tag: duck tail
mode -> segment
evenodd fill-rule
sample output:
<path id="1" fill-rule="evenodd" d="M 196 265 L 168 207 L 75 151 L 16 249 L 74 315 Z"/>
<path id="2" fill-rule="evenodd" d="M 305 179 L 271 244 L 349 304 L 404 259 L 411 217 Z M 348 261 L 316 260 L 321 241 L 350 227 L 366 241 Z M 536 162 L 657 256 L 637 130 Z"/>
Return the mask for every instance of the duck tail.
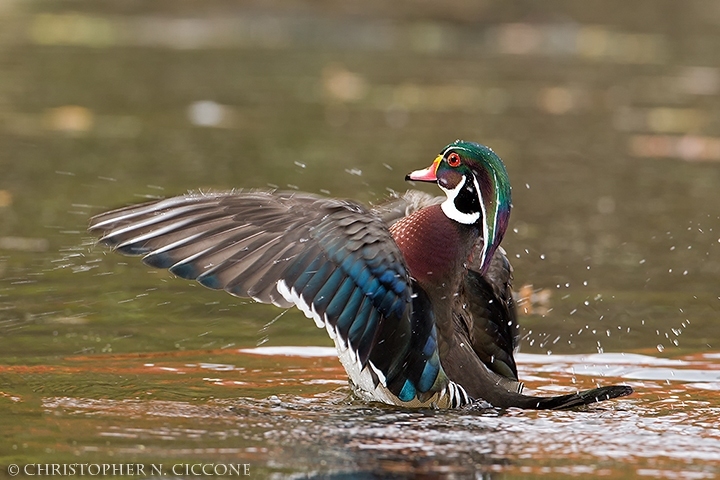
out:
<path id="1" fill-rule="evenodd" d="M 522 407 L 541 410 L 550 409 L 566 409 L 595 403 L 615 398 L 627 396 L 633 393 L 632 387 L 625 385 L 615 385 L 611 386 L 606 386 L 571 394 L 552 397 L 537 397 L 525 396 Z"/>

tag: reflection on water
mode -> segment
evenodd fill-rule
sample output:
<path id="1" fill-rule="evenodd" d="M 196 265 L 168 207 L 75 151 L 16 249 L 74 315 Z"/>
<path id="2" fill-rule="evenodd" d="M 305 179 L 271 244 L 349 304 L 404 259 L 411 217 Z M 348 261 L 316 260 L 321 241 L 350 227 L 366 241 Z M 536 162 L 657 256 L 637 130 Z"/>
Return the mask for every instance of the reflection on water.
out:
<path id="1" fill-rule="evenodd" d="M 288 394 L 208 400 L 203 403 L 154 399 L 49 396 L 42 399 L 42 409 L 63 424 L 99 425 L 100 430 L 83 433 L 89 437 L 77 447 L 77 455 L 132 455 L 136 462 L 192 461 L 210 456 L 219 462 L 249 462 L 264 475 L 290 471 L 324 474 L 350 472 L 378 475 L 451 474 L 465 475 L 475 472 L 513 474 L 582 475 L 598 476 L 632 474 L 642 477 L 651 471 L 676 478 L 714 478 L 720 469 L 717 355 L 677 359 L 660 359 L 641 355 L 597 354 L 586 356 L 544 356 L 520 355 L 521 375 L 537 393 L 565 391 L 552 385 L 588 388 L 596 382 L 609 383 L 628 378 L 639 393 L 629 399 L 597 405 L 580 411 L 542 412 L 469 409 L 449 412 L 404 410 L 352 401 L 347 386 L 304 395 Z M 292 378 L 323 378 L 331 385 L 343 373 L 331 348 L 272 347 L 246 350 L 225 357 L 244 364 L 248 355 L 263 359 L 265 367 L 285 358 L 295 365 Z M 288 379 L 274 378 L 271 367 L 244 373 L 245 393 L 252 393 L 264 381 L 279 392 L 287 388 Z M 231 364 L 204 365 L 218 374 L 216 385 L 230 386 L 228 380 L 238 368 Z M 164 369 L 179 389 L 186 380 L 177 376 L 197 366 L 177 359 L 178 369 Z M 658 367 L 672 373 L 673 381 L 656 384 Z M 313 359 L 320 359 L 322 365 L 334 365 L 323 369 Z M 698 393 L 698 384 L 710 387 Z"/>
<path id="2" fill-rule="evenodd" d="M 0 446 L 0 464 L 45 461 L 248 461 L 259 477 L 348 476 L 556 477 L 714 478 L 720 467 L 718 443 L 720 216 L 717 188 L 720 183 L 720 9 L 714 1 L 662 3 L 639 0 L 593 4 L 517 2 L 324 3 L 317 6 L 288 0 L 237 5 L 221 1 L 153 4 L 75 0 L 68 2 L 0 2 L 0 410 L 6 449 Z M 284 345 L 327 346 L 331 342 L 298 312 L 278 310 L 216 293 L 95 248 L 85 232 L 89 216 L 126 203 L 179 194 L 191 189 L 269 188 L 298 189 L 372 202 L 407 188 L 403 174 L 428 164 L 439 148 L 458 137 L 489 144 L 505 159 L 513 185 L 514 211 L 504 245 L 512 260 L 523 327 L 521 375 L 533 391 L 555 393 L 619 382 L 631 383 L 637 392 L 630 398 L 574 412 L 410 412 L 358 403 L 349 398 L 344 371 L 324 349 L 286 351 Z"/>

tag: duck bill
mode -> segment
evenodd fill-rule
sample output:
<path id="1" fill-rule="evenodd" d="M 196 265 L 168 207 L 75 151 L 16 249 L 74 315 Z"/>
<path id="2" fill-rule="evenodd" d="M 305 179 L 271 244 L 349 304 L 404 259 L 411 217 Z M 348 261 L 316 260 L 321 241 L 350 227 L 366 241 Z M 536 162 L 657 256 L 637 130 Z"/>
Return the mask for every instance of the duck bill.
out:
<path id="1" fill-rule="evenodd" d="M 405 179 L 408 180 L 428 182 L 436 182 L 437 180 L 436 172 L 439 165 L 442 159 L 442 156 L 438 156 L 430 166 L 424 169 L 414 171 L 407 175 Z"/>

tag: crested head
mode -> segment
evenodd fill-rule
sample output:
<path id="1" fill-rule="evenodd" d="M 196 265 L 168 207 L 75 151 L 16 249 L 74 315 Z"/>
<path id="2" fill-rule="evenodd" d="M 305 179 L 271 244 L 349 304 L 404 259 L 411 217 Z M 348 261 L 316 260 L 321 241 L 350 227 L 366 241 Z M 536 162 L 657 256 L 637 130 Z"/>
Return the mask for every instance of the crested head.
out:
<path id="1" fill-rule="evenodd" d="M 444 148 L 430 167 L 413 172 L 405 178 L 410 180 L 436 182 L 448 198 L 442 203 L 442 209 L 447 217 L 459 223 L 478 226 L 481 230 L 484 243 L 481 261 L 481 274 L 485 271 L 495 251 L 500 244 L 508 225 L 511 206 L 511 189 L 507 172 L 501 159 L 488 147 L 472 142 L 457 140 Z"/>

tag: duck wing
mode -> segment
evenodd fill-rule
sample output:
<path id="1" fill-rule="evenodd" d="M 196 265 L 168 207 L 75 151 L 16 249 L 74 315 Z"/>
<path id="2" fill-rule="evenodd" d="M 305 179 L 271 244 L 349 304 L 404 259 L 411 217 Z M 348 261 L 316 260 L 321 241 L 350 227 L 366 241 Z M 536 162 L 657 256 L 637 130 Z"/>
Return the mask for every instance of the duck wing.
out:
<path id="1" fill-rule="evenodd" d="M 512 268 L 503 250 L 499 248 L 496 252 L 485 275 L 481 275 L 478 268 L 471 263 L 461 286 L 462 291 L 459 297 L 464 304 L 464 308 L 455 307 L 464 322 L 473 349 L 482 362 L 491 370 L 504 377 L 516 381 L 518 377 L 514 355 L 518 347 L 520 332 L 514 300 L 512 294 Z M 475 248 L 478 254 L 482 248 L 481 242 Z M 472 258 L 479 258 L 477 254 Z"/>
<path id="2" fill-rule="evenodd" d="M 89 230 L 101 235 L 100 242 L 123 254 L 143 256 L 144 263 L 157 268 L 166 268 L 179 277 L 196 280 L 204 286 L 286 308 L 295 305 L 320 327 L 324 327 L 335 342 L 341 360 L 354 384 L 371 399 L 393 404 L 453 406 L 470 402 L 466 394 L 448 380 L 440 364 L 436 329 L 427 297 L 409 276 L 404 260 L 385 223 L 379 216 L 357 203 L 294 192 L 273 193 L 255 191 L 186 195 L 124 208 L 101 214 L 91 219 Z"/>

